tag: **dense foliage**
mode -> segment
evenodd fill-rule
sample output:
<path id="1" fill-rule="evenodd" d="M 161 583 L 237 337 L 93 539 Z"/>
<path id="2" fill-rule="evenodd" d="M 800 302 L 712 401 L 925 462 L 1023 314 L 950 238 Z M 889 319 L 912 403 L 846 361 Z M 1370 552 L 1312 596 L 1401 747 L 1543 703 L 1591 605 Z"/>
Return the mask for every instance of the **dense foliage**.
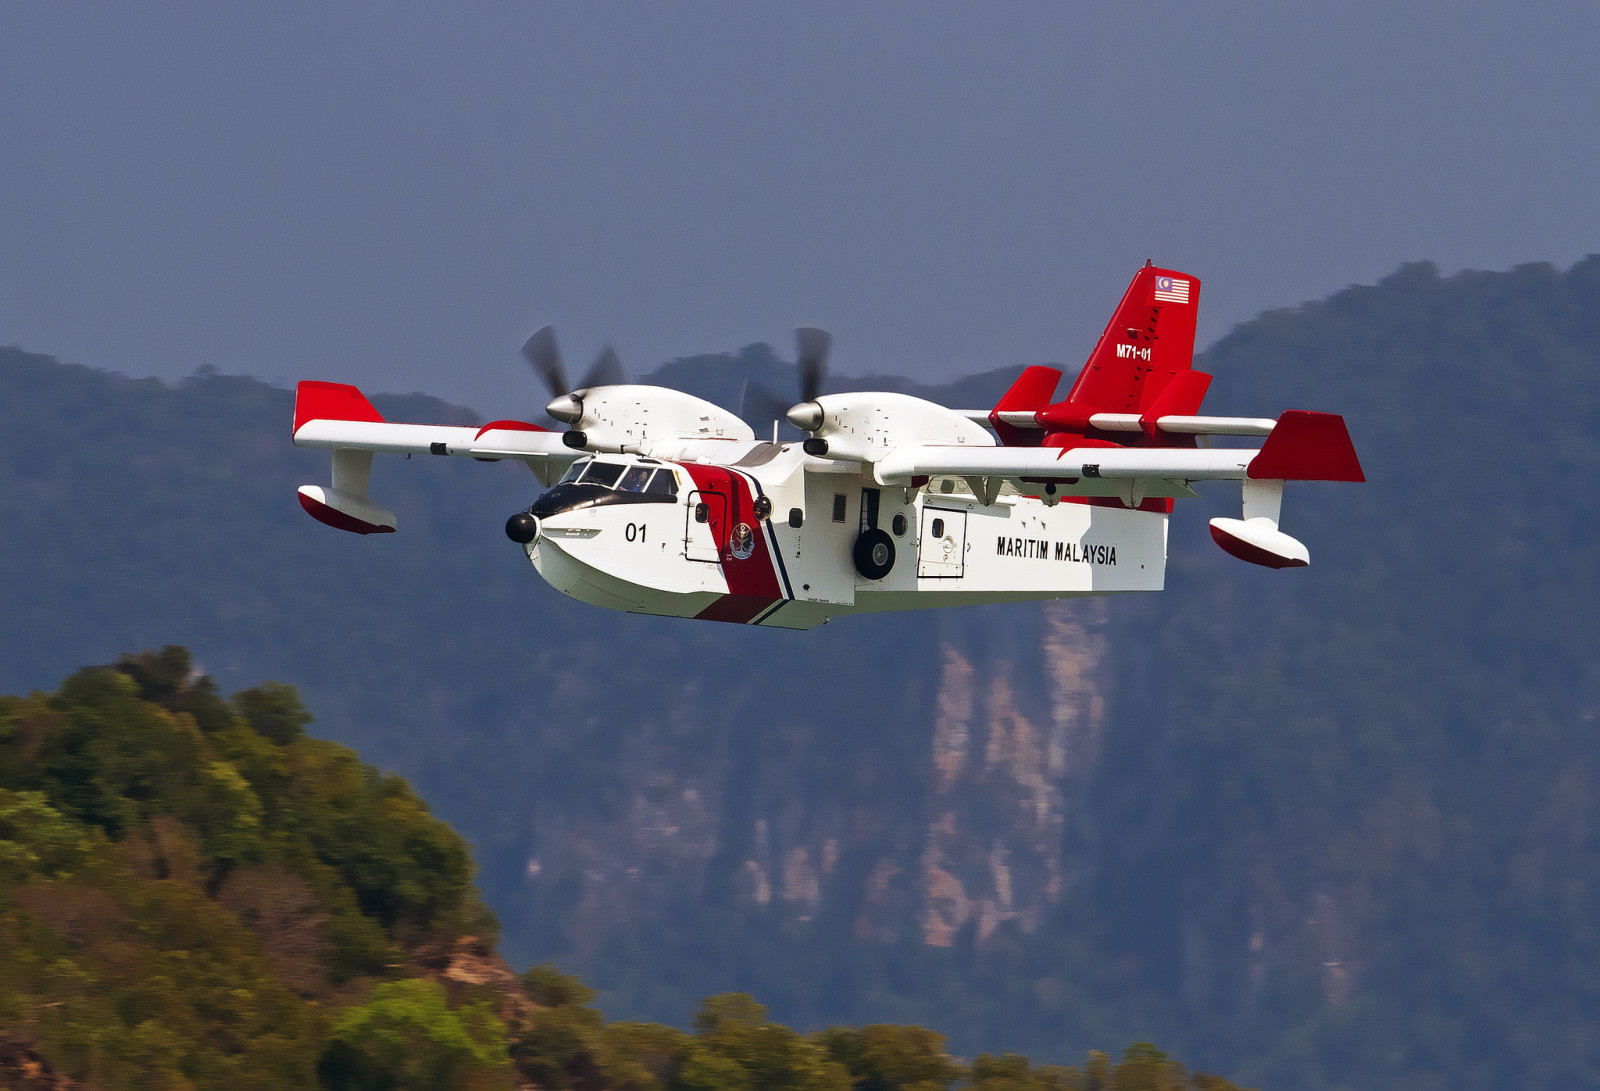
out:
<path id="1" fill-rule="evenodd" d="M 223 698 L 181 647 L 169 647 L 72 674 L 55 693 L 0 698 L 0 1085 L 23 1087 L 47 1078 L 118 1088 L 492 1089 L 530 1083 L 545 1089 L 664 1091 L 895 1088 L 1207 1088 L 1228 1086 L 1184 1070 L 1141 1043 L 1114 1067 L 1097 1055 L 1085 1071 L 1031 1067 L 1025 1059 L 980 1057 L 969 1069 L 945 1054 L 943 1037 L 915 1027 L 836 1028 L 808 1037 L 773 1023 L 749 996 L 727 995 L 705 1001 L 690 1033 L 659 1025 L 604 1022 L 581 983 L 545 965 L 516 980 L 491 955 L 472 972 L 439 953 L 477 946 L 495 927 L 472 885 L 467 847 L 396 777 L 375 772 L 344 747 L 305 735 L 308 717 L 292 688 L 272 682 Z"/>

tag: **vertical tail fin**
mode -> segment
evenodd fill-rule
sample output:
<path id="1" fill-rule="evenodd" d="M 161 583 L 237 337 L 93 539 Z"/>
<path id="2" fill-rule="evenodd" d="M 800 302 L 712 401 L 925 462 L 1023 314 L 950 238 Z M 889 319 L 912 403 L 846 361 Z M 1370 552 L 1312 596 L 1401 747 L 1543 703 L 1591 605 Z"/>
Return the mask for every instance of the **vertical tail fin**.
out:
<path id="1" fill-rule="evenodd" d="M 1137 273 L 1068 394 L 1066 415 L 1086 417 L 1095 413 L 1143 413 L 1151 407 L 1177 374 L 1191 369 L 1201 280 L 1187 274 L 1146 264 Z"/>
<path id="2" fill-rule="evenodd" d="M 989 415 L 990 424 L 1005 446 L 1037 446 L 1043 435 L 1032 422 L 1021 428 L 1001 418 L 1003 413 L 1037 413 L 1048 405 L 1062 376 L 1058 369 L 1046 366 L 1038 365 L 1028 367 L 1002 396 Z"/>

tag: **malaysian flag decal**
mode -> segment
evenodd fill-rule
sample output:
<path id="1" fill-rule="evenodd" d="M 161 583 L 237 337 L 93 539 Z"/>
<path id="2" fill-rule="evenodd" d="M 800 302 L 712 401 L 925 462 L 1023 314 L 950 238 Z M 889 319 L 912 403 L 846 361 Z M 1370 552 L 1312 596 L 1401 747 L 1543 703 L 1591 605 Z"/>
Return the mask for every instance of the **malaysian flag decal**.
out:
<path id="1" fill-rule="evenodd" d="M 1155 278 L 1153 296 L 1155 301 L 1188 304 L 1190 300 L 1190 281 L 1184 278 L 1168 276 L 1160 276 Z"/>

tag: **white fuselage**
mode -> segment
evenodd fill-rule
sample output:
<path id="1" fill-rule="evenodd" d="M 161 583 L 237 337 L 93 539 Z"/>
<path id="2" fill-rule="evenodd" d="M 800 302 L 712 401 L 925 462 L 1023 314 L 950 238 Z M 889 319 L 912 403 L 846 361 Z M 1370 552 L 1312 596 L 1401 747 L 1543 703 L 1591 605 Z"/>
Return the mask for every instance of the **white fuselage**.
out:
<path id="1" fill-rule="evenodd" d="M 1051 504 L 1032 496 L 1004 492 L 987 505 L 958 478 L 934 478 L 921 487 L 880 486 L 862 463 L 808 457 L 797 444 L 778 445 L 740 440 L 689 440 L 652 458 L 629 454 L 601 454 L 580 462 L 530 509 L 538 518 L 538 535 L 524 547 L 541 575 L 560 591 L 589 603 L 626 611 L 805 629 L 841 614 L 1162 589 L 1166 554 L 1167 515 L 1162 501 L 1131 509 L 1115 498 L 1070 498 Z M 858 540 L 875 529 L 876 554 L 859 559 Z M 637 492 L 595 483 L 608 478 Z"/>

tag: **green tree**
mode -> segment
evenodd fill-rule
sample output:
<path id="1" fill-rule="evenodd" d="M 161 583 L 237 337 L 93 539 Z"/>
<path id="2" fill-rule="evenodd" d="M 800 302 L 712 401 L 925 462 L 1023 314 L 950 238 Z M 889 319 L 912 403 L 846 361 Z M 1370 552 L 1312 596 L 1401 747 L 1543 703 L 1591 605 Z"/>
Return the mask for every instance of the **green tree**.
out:
<path id="1" fill-rule="evenodd" d="M 0 789 L 0 884 L 19 882 L 28 877 L 67 878 L 78 867 L 89 851 L 91 843 L 88 831 L 69 820 L 50 805 L 46 796 L 39 792 L 11 792 Z"/>
<path id="2" fill-rule="evenodd" d="M 312 717 L 302 703 L 294 686 L 268 680 L 260 686 L 239 691 L 231 698 L 234 707 L 256 732 L 280 746 L 287 745 L 304 736 L 304 728 L 312 721 Z"/>
<path id="3" fill-rule="evenodd" d="M 602 1014 L 587 1005 L 596 993 L 578 980 L 547 964 L 531 968 L 522 977 L 525 992 L 538 1007 L 528 1016 L 525 1027 L 518 1033 L 511 1049 L 519 1071 L 549 1091 L 598 1091 L 606 1082 L 601 1071 L 606 1050 Z"/>
<path id="4" fill-rule="evenodd" d="M 679 1085 L 689 1091 L 723 1091 L 734 1088 L 758 1091 L 842 1091 L 851 1085 L 846 1067 L 832 1060 L 824 1048 L 806 1040 L 789 1028 L 767 1021 L 765 1008 L 746 994 L 726 994 L 705 999 L 694 1017 L 695 1040 L 678 1076 Z"/>
<path id="5" fill-rule="evenodd" d="M 829 1028 L 814 1037 L 833 1061 L 847 1069 L 856 1091 L 897 1091 L 904 1089 L 931 1091 L 947 1088 L 963 1075 L 962 1068 L 946 1053 L 944 1036 L 920 1027 L 878 1024 L 860 1028 Z"/>
<path id="6" fill-rule="evenodd" d="M 440 1088 L 486 1091 L 511 1087 L 511 1060 L 504 1028 L 485 1002 L 474 1002 L 452 1010 L 441 987 L 434 981 L 408 980 L 378 985 L 367 1003 L 345 1010 L 336 1021 L 317 1071 L 324 1085 L 336 1091 L 433 1091 Z"/>

